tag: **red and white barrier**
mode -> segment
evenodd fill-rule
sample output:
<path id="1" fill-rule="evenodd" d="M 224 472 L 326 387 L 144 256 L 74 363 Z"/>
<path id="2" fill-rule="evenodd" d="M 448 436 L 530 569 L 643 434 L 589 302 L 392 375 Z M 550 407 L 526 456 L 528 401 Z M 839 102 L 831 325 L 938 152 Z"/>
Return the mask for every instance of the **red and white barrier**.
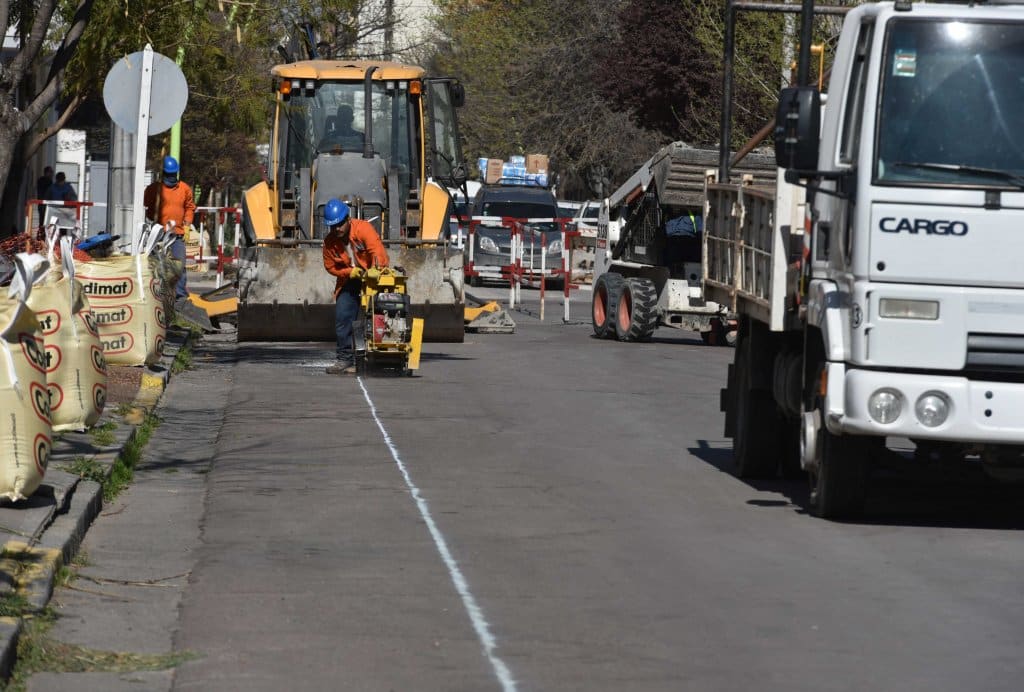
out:
<path id="1" fill-rule="evenodd" d="M 227 206 L 223 207 L 196 207 L 197 229 L 200 235 L 200 249 L 198 254 L 185 258 L 200 262 L 213 262 L 216 267 L 216 287 L 220 288 L 223 284 L 224 267 L 237 261 L 240 253 L 238 242 L 241 234 L 242 212 L 240 207 Z M 203 237 L 209 237 L 215 254 L 205 254 L 206 247 L 202 241 Z M 207 233 L 208 227 L 213 228 L 215 238 Z"/>
<path id="2" fill-rule="evenodd" d="M 515 307 L 521 300 L 521 288 L 524 283 L 540 286 L 540 319 L 544 320 L 548 280 L 561 278 L 563 283 L 563 320 L 569 321 L 569 291 L 579 288 L 571 282 L 572 246 L 567 241 L 580 235 L 578 231 L 568 231 L 569 219 L 548 217 L 542 218 L 521 218 L 474 216 L 469 219 L 469 233 L 466 241 L 465 276 L 470 282 L 474 278 L 493 281 L 509 281 L 509 308 Z M 501 227 L 509 230 L 508 264 L 482 264 L 477 261 L 477 237 L 481 226 L 488 227 Z M 548 233 L 543 231 L 540 236 L 540 252 L 538 252 L 536 234 L 526 232 L 525 225 L 538 223 L 557 224 L 562 249 L 560 266 L 550 268 L 547 263 Z M 497 245 L 489 254 L 497 254 L 500 249 Z"/>

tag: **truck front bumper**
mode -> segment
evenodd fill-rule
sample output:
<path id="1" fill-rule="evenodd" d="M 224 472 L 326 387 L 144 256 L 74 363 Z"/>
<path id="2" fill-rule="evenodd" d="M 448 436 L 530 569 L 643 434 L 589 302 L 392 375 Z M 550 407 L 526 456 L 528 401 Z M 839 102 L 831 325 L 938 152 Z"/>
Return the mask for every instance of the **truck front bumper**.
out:
<path id="1" fill-rule="evenodd" d="M 825 404 L 827 413 L 825 424 L 831 432 L 966 442 L 1013 444 L 1024 444 L 1024 384 L 1018 383 L 975 381 L 963 377 L 926 375 L 899 372 L 850 369 L 842 363 L 830 363 L 828 367 L 828 387 Z M 936 392 L 943 394 L 949 404 L 949 414 L 945 421 L 934 427 L 924 426 L 914 408 L 921 396 Z M 901 404 L 900 414 L 891 423 L 879 423 L 869 415 L 869 402 L 872 395 L 881 389 L 898 394 Z"/>

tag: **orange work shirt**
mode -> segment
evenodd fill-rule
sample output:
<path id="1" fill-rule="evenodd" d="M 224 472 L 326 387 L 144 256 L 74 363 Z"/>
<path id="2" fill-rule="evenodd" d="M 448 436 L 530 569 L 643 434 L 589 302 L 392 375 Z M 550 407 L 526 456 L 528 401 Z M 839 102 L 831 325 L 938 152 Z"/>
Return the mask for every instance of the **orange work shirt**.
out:
<path id="1" fill-rule="evenodd" d="M 150 184 L 144 191 L 144 202 L 147 217 L 165 226 L 172 221 L 176 222 L 175 233 L 182 235 L 184 226 L 192 225 L 196 205 L 194 201 L 191 187 L 180 180 L 174 187 L 165 186 L 161 180 Z M 156 211 L 156 206 L 158 193 L 160 197 L 160 208 L 158 217 Z"/>
<path id="2" fill-rule="evenodd" d="M 350 222 L 350 230 L 348 244 L 352 251 L 356 264 L 363 269 L 389 266 L 389 260 L 383 244 L 374 227 L 367 221 L 352 218 Z M 336 300 L 344 284 L 349 280 L 353 265 L 347 248 L 336 231 L 332 230 L 324 239 L 323 248 L 323 257 L 325 269 L 337 278 L 334 294 Z"/>

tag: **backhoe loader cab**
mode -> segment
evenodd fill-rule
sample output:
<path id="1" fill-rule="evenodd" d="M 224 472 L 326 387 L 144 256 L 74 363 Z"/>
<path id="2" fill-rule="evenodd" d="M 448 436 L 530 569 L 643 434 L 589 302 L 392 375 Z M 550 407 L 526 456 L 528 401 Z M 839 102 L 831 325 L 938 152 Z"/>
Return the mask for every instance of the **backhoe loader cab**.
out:
<path id="1" fill-rule="evenodd" d="M 347 201 L 355 217 L 372 222 L 387 247 L 392 264 L 406 268 L 414 316 L 425 318 L 424 337 L 434 341 L 463 341 L 462 254 L 445 243 L 452 202 L 446 188 L 458 186 L 466 181 L 455 110 L 465 100 L 461 85 L 452 78 L 428 78 L 420 67 L 384 62 L 353 62 L 310 60 L 276 66 L 272 71 L 276 105 L 267 180 L 247 190 L 244 201 L 248 247 L 240 276 L 239 336 L 241 340 L 330 340 L 333 336 L 333 278 L 324 270 L 320 254 L 324 235 L 323 207 L 332 196 Z"/>

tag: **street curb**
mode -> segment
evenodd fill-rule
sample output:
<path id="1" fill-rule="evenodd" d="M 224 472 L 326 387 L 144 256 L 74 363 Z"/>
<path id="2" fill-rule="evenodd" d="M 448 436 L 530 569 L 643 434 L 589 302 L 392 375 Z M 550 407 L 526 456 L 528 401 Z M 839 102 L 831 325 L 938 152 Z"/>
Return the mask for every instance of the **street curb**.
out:
<path id="1" fill-rule="evenodd" d="M 7 580 L 17 595 L 25 599 L 28 616 L 41 611 L 49 603 L 59 571 L 75 557 L 89 528 L 103 508 L 103 491 L 101 483 L 79 477 L 64 495 L 63 504 L 41 530 L 41 535 L 31 544 L 24 541 L 10 540 L 3 544 L 0 556 L 0 580 Z M 143 371 L 138 393 L 132 403 L 133 408 L 151 410 L 156 407 L 171 377 L 171 367 L 179 351 L 191 342 L 190 331 L 169 331 L 160 364 Z M 17 662 L 17 645 L 24 628 L 24 616 L 0 617 L 0 685 L 6 684 Z M 109 476 L 123 452 L 136 438 L 140 421 L 129 421 L 127 415 L 122 422 L 132 427 L 114 448 L 96 449 L 92 459 L 103 466 L 105 478 Z"/>

